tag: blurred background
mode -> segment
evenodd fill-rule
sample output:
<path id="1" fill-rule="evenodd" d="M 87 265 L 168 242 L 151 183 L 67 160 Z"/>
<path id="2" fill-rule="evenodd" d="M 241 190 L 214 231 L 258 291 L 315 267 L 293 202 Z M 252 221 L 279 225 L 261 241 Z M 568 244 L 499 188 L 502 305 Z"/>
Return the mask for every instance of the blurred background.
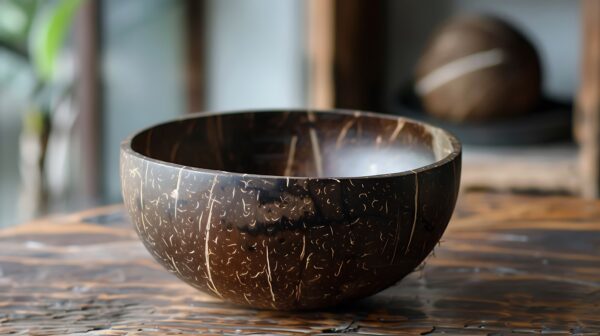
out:
<path id="1" fill-rule="evenodd" d="M 463 188 L 514 192 L 557 193 L 596 197 L 598 193 L 598 90 L 598 45 L 584 41 L 600 40 L 597 17 L 588 17 L 585 8 L 596 0 L 436 0 L 420 1 L 398 0 L 127 0 L 0 0 L 0 226 L 12 225 L 47 213 L 72 211 L 97 205 L 121 202 L 118 163 L 119 143 L 127 136 L 144 127 L 191 112 L 228 109 L 306 107 L 359 109 L 409 116 L 451 129 L 465 144 Z M 588 83 L 589 93 L 579 83 Z"/>

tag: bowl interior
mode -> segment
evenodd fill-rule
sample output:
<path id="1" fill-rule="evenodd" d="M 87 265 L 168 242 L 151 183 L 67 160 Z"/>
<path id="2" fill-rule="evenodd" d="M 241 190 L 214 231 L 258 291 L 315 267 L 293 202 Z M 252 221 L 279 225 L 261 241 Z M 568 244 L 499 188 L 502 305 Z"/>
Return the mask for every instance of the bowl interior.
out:
<path id="1" fill-rule="evenodd" d="M 131 146 L 133 150 L 150 158 L 191 167 L 249 174 L 307 177 L 353 177 L 395 173 L 417 169 L 434 163 L 448 156 L 455 148 L 450 135 L 437 128 L 396 117 L 366 113 L 335 111 L 271 111 L 257 112 L 250 111 L 224 114 L 199 114 L 191 118 L 159 125 L 144 131 L 133 137 Z"/>

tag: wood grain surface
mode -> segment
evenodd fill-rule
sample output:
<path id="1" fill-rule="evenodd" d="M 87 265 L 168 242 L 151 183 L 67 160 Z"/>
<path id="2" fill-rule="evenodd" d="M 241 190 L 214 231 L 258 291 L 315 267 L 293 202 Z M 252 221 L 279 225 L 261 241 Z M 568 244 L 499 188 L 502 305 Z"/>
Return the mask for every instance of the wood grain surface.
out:
<path id="1" fill-rule="evenodd" d="M 527 334 L 532 333 L 598 335 L 600 331 L 600 202 L 556 197 L 530 197 L 471 193 L 461 196 L 458 208 L 440 245 L 424 266 L 394 287 L 365 300 L 326 311 L 300 312 L 259 311 L 225 304 L 184 284 L 157 264 L 141 244 L 119 206 L 97 209 L 73 215 L 52 217 L 0 231 L 0 334 L 62 335 L 84 333 L 102 335 L 145 334 L 321 334 L 342 333 L 376 335 L 419 334 Z"/>

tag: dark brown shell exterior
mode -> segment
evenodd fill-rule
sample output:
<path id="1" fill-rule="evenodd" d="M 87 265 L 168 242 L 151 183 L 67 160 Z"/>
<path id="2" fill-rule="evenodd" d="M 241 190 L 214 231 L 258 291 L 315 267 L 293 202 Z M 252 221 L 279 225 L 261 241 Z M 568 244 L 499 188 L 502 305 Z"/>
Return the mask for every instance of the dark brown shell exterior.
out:
<path id="1" fill-rule="evenodd" d="M 460 179 L 461 157 L 460 145 L 454 137 L 438 129 L 402 118 L 369 113 L 337 111 L 257 111 L 201 114 L 148 129 L 123 142 L 121 150 L 121 175 L 124 201 L 139 236 L 154 258 L 176 276 L 198 289 L 230 302 L 255 307 L 286 310 L 320 308 L 371 295 L 397 282 L 422 262 L 442 236 L 455 206 Z M 329 160 L 345 148 L 362 148 L 365 156 L 393 146 L 428 153 L 432 163 L 415 169 L 369 176 L 339 177 L 341 160 Z M 355 152 L 350 158 L 360 159 Z"/>

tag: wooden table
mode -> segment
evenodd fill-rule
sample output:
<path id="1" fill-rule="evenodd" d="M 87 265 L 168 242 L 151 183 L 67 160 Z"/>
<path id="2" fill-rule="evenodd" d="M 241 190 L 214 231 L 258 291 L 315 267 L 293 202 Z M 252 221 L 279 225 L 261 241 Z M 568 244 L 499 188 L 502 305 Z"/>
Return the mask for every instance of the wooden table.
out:
<path id="1" fill-rule="evenodd" d="M 356 304 L 315 312 L 259 311 L 225 304 L 186 285 L 167 272 L 153 260 L 138 240 L 120 206 L 96 209 L 74 215 L 53 217 L 0 231 L 0 333 L 49 334 L 89 333 L 102 335 L 143 334 L 196 334 L 200 332 L 212 334 L 310 334 L 348 333 L 381 335 L 402 334 L 480 334 L 533 333 L 598 335 L 600 331 L 600 203 L 557 197 L 550 198 L 483 194 L 461 195 L 458 209 L 441 244 L 423 267 L 394 287 Z"/>

